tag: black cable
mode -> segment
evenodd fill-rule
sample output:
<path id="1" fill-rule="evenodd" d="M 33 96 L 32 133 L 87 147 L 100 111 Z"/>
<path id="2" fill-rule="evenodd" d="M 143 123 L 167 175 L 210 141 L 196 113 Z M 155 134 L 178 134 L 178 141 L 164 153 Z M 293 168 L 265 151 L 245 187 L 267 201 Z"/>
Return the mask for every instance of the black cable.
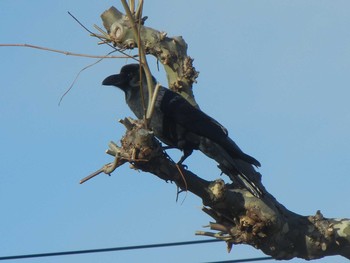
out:
<path id="1" fill-rule="evenodd" d="M 84 250 L 66 251 L 60 252 L 42 253 L 22 255 L 6 256 L 0 257 L 0 260 L 23 259 L 28 258 L 49 257 L 54 256 L 73 255 L 78 254 L 99 253 L 102 252 L 106 252 L 126 250 L 131 250 L 140 249 L 153 248 L 162 247 L 177 246 L 208 243 L 217 242 L 221 241 L 222 240 L 212 239 L 208 239 L 210 240 L 190 241 L 178 242 L 166 243 L 154 244 L 134 246 L 116 247 L 112 248 L 92 249 Z"/>
<path id="2" fill-rule="evenodd" d="M 66 251 L 58 252 L 44 253 L 32 254 L 20 255 L 8 256 L 0 257 L 0 260 L 7 260 L 18 259 L 33 258 L 46 257 L 57 256 L 72 255 L 81 254 L 96 253 L 129 250 L 142 249 L 162 247 L 177 246 L 208 243 L 218 242 L 222 240 L 210 239 L 211 240 L 189 241 L 179 242 L 165 243 L 145 245 L 134 246 L 116 247 L 112 248 L 94 249 L 84 250 Z M 224 261 L 206 262 L 209 263 L 235 263 L 248 262 L 268 260 L 274 259 L 271 257 L 261 257 L 259 258 L 255 258 L 241 259 Z"/>
<path id="3" fill-rule="evenodd" d="M 262 257 L 258 258 L 253 258 L 241 259 L 233 260 L 223 261 L 207 262 L 205 263 L 234 263 L 251 262 L 258 261 L 269 260 L 273 260 L 273 258 L 271 257 Z"/>

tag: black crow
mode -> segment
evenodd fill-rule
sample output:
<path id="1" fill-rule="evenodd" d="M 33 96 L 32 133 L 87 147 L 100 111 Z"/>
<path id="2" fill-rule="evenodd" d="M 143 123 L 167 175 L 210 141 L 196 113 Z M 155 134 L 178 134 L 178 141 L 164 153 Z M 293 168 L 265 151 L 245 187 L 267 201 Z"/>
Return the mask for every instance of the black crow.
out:
<path id="1" fill-rule="evenodd" d="M 161 86 L 155 101 L 154 111 L 150 123 L 150 127 L 157 138 L 170 147 L 178 148 L 183 151 L 183 156 L 177 164 L 181 164 L 194 150 L 200 150 L 209 157 L 217 161 L 221 170 L 231 178 L 235 182 L 245 187 L 254 195 L 258 197 L 262 196 L 262 190 L 258 187 L 260 174 L 256 172 L 252 165 L 259 167 L 260 163 L 254 158 L 244 153 L 228 135 L 227 129 L 214 119 L 192 105 L 179 94 Z M 140 68 L 139 64 L 130 64 L 125 66 L 121 69 L 120 74 L 112 75 L 103 80 L 102 84 L 115 86 L 124 91 L 127 104 L 137 117 L 141 120 L 144 116 L 144 105 L 148 103 L 148 97 L 147 82 L 144 74 L 142 71 L 142 80 L 140 83 Z M 156 80 L 152 77 L 155 86 Z M 142 82 L 142 94 L 140 86 Z"/>

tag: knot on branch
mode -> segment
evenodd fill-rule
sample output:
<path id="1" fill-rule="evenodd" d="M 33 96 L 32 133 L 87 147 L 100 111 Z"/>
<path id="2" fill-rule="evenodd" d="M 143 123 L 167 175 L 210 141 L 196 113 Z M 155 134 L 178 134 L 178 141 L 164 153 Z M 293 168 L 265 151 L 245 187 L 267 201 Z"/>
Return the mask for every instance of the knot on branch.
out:
<path id="1" fill-rule="evenodd" d="M 124 155 L 129 156 L 126 161 L 133 162 L 148 162 L 162 154 L 162 149 L 159 142 L 154 138 L 153 132 L 147 129 L 146 128 L 143 120 L 133 120 L 130 118 L 126 118 L 119 121 L 126 127 L 127 131 L 126 134 L 122 137 L 121 142 Z"/>
<path id="2" fill-rule="evenodd" d="M 179 169 L 171 159 L 164 151 L 159 141 L 154 136 L 153 132 L 146 128 L 144 120 L 134 120 L 130 118 L 126 118 L 120 121 L 127 129 L 126 133 L 121 140 L 122 150 L 125 156 L 129 156 L 125 160 L 129 162 L 132 166 L 132 168 L 137 169 L 154 174 L 165 181 L 175 181 L 181 188 L 185 189 L 184 184 L 185 186 L 182 176 L 187 171 L 179 171 Z"/>
<path id="3" fill-rule="evenodd" d="M 263 238 L 267 236 L 267 230 L 270 224 L 270 223 L 267 219 L 266 221 L 261 218 L 259 209 L 255 207 L 251 207 L 251 208 L 246 210 L 246 214 L 240 218 L 239 231 L 243 231 L 241 232 L 251 234 L 250 239 L 249 237 L 250 241 L 253 237 L 258 237 Z M 247 241 L 248 239 L 248 235 L 246 239 Z"/>
<path id="4" fill-rule="evenodd" d="M 225 182 L 223 180 L 219 179 L 214 181 L 209 185 L 209 189 L 211 193 L 212 197 L 211 199 L 212 203 L 217 203 L 221 201 L 225 198 L 226 192 Z"/>
<path id="5" fill-rule="evenodd" d="M 109 35 L 111 39 L 111 41 L 118 43 L 122 41 L 124 39 L 125 35 L 126 34 L 123 26 L 118 22 L 114 22 L 111 26 Z"/>

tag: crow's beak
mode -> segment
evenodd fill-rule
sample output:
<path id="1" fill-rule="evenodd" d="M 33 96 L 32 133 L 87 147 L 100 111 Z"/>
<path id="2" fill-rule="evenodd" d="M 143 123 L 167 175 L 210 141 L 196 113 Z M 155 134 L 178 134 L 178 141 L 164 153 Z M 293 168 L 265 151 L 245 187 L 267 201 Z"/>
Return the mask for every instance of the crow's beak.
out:
<path id="1" fill-rule="evenodd" d="M 119 87 L 124 85 L 125 83 L 126 85 L 127 79 L 121 74 L 117 74 L 109 76 L 103 80 L 102 85 L 111 86 L 115 86 Z"/>

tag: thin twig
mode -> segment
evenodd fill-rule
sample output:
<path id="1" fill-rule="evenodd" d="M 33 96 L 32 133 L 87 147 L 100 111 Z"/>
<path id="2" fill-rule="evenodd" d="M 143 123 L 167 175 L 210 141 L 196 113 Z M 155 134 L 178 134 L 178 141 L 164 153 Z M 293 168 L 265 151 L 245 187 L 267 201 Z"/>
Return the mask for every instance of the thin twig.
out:
<path id="1" fill-rule="evenodd" d="M 94 28 L 98 30 L 102 35 L 102 36 L 95 34 L 95 33 L 90 36 L 94 36 L 100 38 L 105 38 L 106 40 L 106 42 L 109 38 L 109 36 L 107 32 L 106 32 L 101 28 L 95 24 L 94 23 Z M 105 40 L 104 43 L 106 43 Z"/>
<path id="2" fill-rule="evenodd" d="M 154 110 L 155 104 L 155 103 L 160 87 L 161 87 L 159 83 L 157 83 L 155 88 L 154 91 L 153 96 L 151 100 L 151 104 L 149 106 L 147 111 L 146 118 L 148 121 L 152 116 Z"/>
<path id="3" fill-rule="evenodd" d="M 185 176 L 182 171 L 180 166 L 177 163 L 176 166 L 177 170 L 178 168 L 179 174 L 180 174 L 182 179 L 184 183 L 185 191 L 185 193 L 186 191 L 185 196 L 182 202 L 181 201 L 181 205 L 183 204 L 187 196 L 188 191 L 188 187 L 187 182 Z M 178 200 L 178 196 L 180 192 L 178 192 L 177 196 L 176 201 Z"/>
<path id="4" fill-rule="evenodd" d="M 86 66 L 78 72 L 75 78 L 68 89 L 67 89 L 61 97 L 58 104 L 60 106 L 61 103 L 63 99 L 69 92 L 73 87 L 80 75 L 83 71 L 95 65 L 100 62 L 105 58 L 103 57 L 93 63 Z M 114 52 L 116 52 L 116 50 L 114 50 L 108 53 L 109 54 L 110 54 Z"/>
<path id="5" fill-rule="evenodd" d="M 122 160 L 118 155 L 116 155 L 113 162 L 106 164 L 103 167 L 89 175 L 80 180 L 80 182 L 78 183 L 82 184 L 87 181 L 100 174 L 103 173 L 110 175 L 115 169 L 122 165 L 126 162 L 126 160 Z"/>
<path id="6" fill-rule="evenodd" d="M 143 2 L 143 0 L 139 0 L 137 9 L 135 13 L 135 17 L 139 23 L 140 25 L 142 21 Z"/>
<path id="7" fill-rule="evenodd" d="M 82 184 L 96 176 L 104 172 L 104 167 L 101 168 L 93 173 L 85 177 L 79 181 L 79 184 Z"/>
<path id="8" fill-rule="evenodd" d="M 147 98 L 149 98 L 147 107 L 146 108 L 145 102 L 143 86 L 143 77 L 142 74 L 146 71 L 142 70 L 143 66 L 142 67 L 143 62 L 148 66 L 147 60 L 143 60 L 145 61 L 141 61 L 140 66 L 139 74 L 141 75 L 139 76 L 140 82 L 140 90 L 142 102 L 144 116 L 145 122 L 144 122 L 147 129 L 148 125 L 147 116 L 149 104 L 150 104 L 150 97 Z M 140 27 L 140 23 L 138 26 L 138 29 L 136 33 L 138 34 L 136 38 L 137 42 L 137 46 L 142 48 L 138 48 L 138 54 L 140 58 L 142 58 L 143 50 L 143 47 L 141 42 Z M 147 73 L 146 75 L 146 81 L 148 84 Z M 139 3 L 137 8 L 139 9 L 140 7 L 140 3 Z M 148 90 L 147 92 L 151 91 L 148 85 Z"/>
<path id="9" fill-rule="evenodd" d="M 99 37 L 99 36 L 96 35 L 90 30 L 85 26 L 72 14 L 68 11 L 68 14 L 82 27 L 88 32 L 93 35 L 100 39 L 102 41 L 104 41 L 104 39 Z M 105 43 L 110 46 L 112 48 L 116 50 L 118 50 L 115 47 L 107 42 Z"/>
<path id="10" fill-rule="evenodd" d="M 113 49 L 124 55 L 129 58 L 131 58 L 137 60 L 132 56 L 130 56 L 122 51 L 122 50 L 115 48 L 112 44 L 108 43 L 108 40 L 110 39 L 104 39 L 104 37 L 102 37 L 96 34 L 90 30 L 85 26 L 72 14 L 68 11 L 68 14 L 82 27 L 88 32 L 91 34 L 89 35 L 96 37 L 102 41 L 102 43 L 106 44 L 112 48 Z M 108 33 L 104 33 L 104 35 L 106 34 Z"/>
<path id="11" fill-rule="evenodd" d="M 0 44 L 0 47 L 25 47 L 37 49 L 47 51 L 58 53 L 71 56 L 75 56 L 91 58 L 98 58 L 102 59 L 107 58 L 127 58 L 131 57 L 127 55 L 121 56 L 110 56 L 92 55 L 76 53 L 65 51 L 38 46 L 24 43 L 25 44 Z M 136 57 L 136 56 L 137 55 L 133 56 Z"/>
<path id="12" fill-rule="evenodd" d="M 129 0 L 129 4 L 131 12 L 134 13 L 135 11 L 135 0 Z"/>
<path id="13" fill-rule="evenodd" d="M 141 43 L 141 40 L 137 26 L 129 7 L 126 1 L 127 0 L 121 0 L 127 16 L 129 18 L 131 25 L 132 23 L 132 28 L 135 40 L 136 39 L 137 40 L 140 58 L 140 62 L 143 67 L 146 76 L 148 89 L 148 106 L 151 105 L 151 101 L 153 93 L 154 85 L 152 80 L 152 76 L 149 68 L 147 62 L 146 56 L 143 47 Z M 139 4 L 138 9 L 142 8 L 142 0 L 140 4 L 140 1 Z M 142 14 L 142 11 L 138 11 L 141 12 Z"/>

